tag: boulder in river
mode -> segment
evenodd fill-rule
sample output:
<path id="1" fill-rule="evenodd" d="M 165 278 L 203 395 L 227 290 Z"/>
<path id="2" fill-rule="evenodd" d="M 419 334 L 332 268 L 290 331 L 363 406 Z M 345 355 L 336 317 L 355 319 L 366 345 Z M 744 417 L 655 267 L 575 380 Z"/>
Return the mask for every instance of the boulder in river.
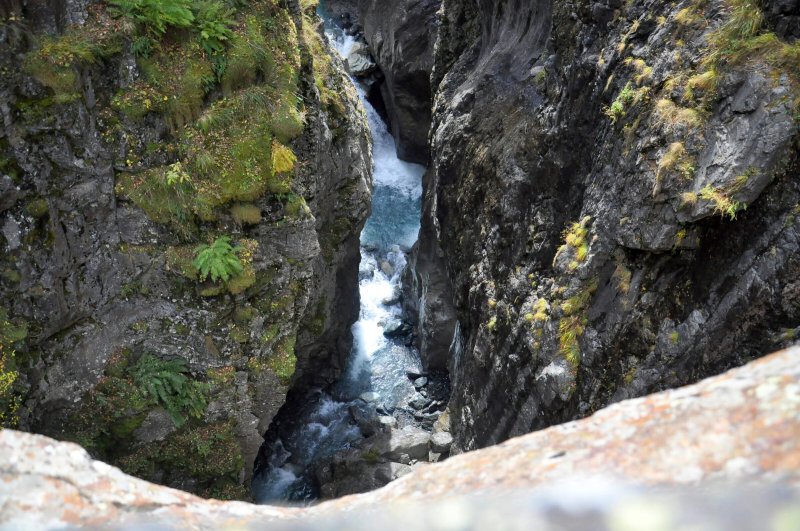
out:
<path id="1" fill-rule="evenodd" d="M 365 402 L 369 403 L 376 402 L 380 397 L 378 393 L 370 391 L 371 392 L 367 392 L 360 394 L 359 398 Z"/>
<path id="2" fill-rule="evenodd" d="M 388 449 L 381 454 L 393 461 L 398 461 L 403 454 L 407 455 L 412 459 L 425 459 L 428 454 L 428 447 L 430 439 L 430 434 L 424 430 L 411 426 L 407 426 L 400 430 L 392 430 L 388 442 Z"/>
<path id="3" fill-rule="evenodd" d="M 352 75 L 356 77 L 367 77 L 373 72 L 374 72 L 377 66 L 372 59 L 365 45 L 357 43 L 347 58 L 348 67 Z"/>

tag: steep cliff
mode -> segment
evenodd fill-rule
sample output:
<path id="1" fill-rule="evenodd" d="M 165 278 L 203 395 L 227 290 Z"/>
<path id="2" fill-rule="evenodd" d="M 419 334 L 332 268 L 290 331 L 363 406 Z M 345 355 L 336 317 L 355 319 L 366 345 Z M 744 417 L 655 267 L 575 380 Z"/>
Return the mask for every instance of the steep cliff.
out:
<path id="1" fill-rule="evenodd" d="M 800 46 L 795 40 L 797 3 L 766 3 L 763 10 L 747 0 L 662 2 L 580 1 L 444 0 L 432 77 L 435 92 L 431 138 L 432 163 L 427 178 L 421 248 L 441 249 L 459 325 L 450 362 L 453 391 L 450 408 L 457 443 L 463 449 L 483 447 L 515 435 L 592 413 L 610 402 L 684 384 L 737 365 L 794 340 L 800 325 L 800 238 L 800 193 L 798 149 Z M 417 275 L 418 290 L 446 298 L 441 282 L 426 285 L 425 275 Z"/>
<path id="2" fill-rule="evenodd" d="M 244 498 L 254 459 L 270 420 L 284 401 L 288 388 L 331 382 L 341 368 L 350 346 L 349 327 L 357 316 L 358 236 L 368 213 L 371 182 L 370 142 L 361 105 L 319 30 L 313 4 L 297 2 L 171 2 L 13 2 L 0 5 L 0 114 L 0 274 L 0 377 L 12 384 L 0 386 L 5 424 L 79 442 L 95 455 L 141 477 L 205 495 Z"/>

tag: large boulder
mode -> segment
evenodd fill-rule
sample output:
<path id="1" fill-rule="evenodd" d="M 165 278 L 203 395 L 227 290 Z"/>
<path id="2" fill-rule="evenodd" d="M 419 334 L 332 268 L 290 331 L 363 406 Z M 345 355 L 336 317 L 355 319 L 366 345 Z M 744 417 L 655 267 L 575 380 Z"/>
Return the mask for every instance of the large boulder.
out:
<path id="1" fill-rule="evenodd" d="M 301 508 L 272 507 L 204 499 L 137 479 L 93 459 L 77 445 L 5 429 L 0 435 L 0 529 L 58 529 L 66 527 L 149 527 L 212 529 L 228 526 L 279 529 L 421 529 L 464 528 L 464 522 L 495 522 L 514 529 L 553 528 L 581 531 L 604 529 L 610 521 L 619 529 L 641 529 L 645 521 L 660 529 L 687 528 L 760 530 L 775 522 L 775 529 L 796 529 L 800 478 L 800 403 L 797 383 L 800 379 L 800 346 L 695 385 L 617 404 L 586 418 L 510 440 L 499 446 L 457 456 L 439 464 L 427 465 L 378 491 Z M 384 471 L 398 477 L 410 469 L 389 464 Z M 645 486 L 670 487 L 668 500 Z M 727 481 L 727 489 L 711 488 Z"/>

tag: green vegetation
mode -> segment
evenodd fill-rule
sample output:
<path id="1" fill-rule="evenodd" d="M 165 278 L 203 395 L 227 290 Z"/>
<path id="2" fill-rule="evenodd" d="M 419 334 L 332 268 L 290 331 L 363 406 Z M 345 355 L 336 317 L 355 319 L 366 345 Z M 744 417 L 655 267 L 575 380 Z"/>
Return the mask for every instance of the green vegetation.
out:
<path id="1" fill-rule="evenodd" d="M 580 364 L 580 348 L 579 341 L 585 330 L 588 320 L 586 313 L 592 297 L 597 288 L 597 283 L 591 280 L 574 295 L 561 304 L 561 309 L 564 315 L 559 322 L 559 351 L 576 371 Z"/>
<path id="2" fill-rule="evenodd" d="M 247 492 L 238 482 L 238 477 L 244 466 L 244 462 L 239 444 L 235 434 L 233 422 L 223 422 L 191 428 L 173 433 L 163 441 L 147 445 L 114 461 L 126 473 L 152 481 L 169 484 L 173 478 L 179 481 L 188 476 L 198 483 L 199 493 L 204 496 L 222 499 L 247 499 Z"/>
<path id="3" fill-rule="evenodd" d="M 15 384 L 19 376 L 15 358 L 14 344 L 25 339 L 27 335 L 27 326 L 12 324 L 5 309 L 0 308 L 0 427 L 15 428 L 19 420 L 17 413 L 18 409 L 22 402 L 22 398 L 15 391 Z"/>
<path id="4" fill-rule="evenodd" d="M 709 183 L 704 188 L 700 190 L 699 195 L 700 198 L 713 203 L 717 214 L 723 217 L 727 217 L 732 220 L 736 219 L 736 214 L 747 206 L 731 198 L 729 193 L 721 189 L 712 187 Z"/>
<path id="5" fill-rule="evenodd" d="M 667 98 L 662 98 L 656 102 L 655 109 L 655 116 L 658 122 L 668 130 L 672 130 L 678 127 L 682 127 L 690 129 L 696 129 L 700 127 L 704 121 L 702 116 L 698 110 L 691 108 L 678 106 L 671 100 Z"/>
<path id="6" fill-rule="evenodd" d="M 237 254 L 237 249 L 231 246 L 229 237 L 222 237 L 217 239 L 210 245 L 204 244 L 197 247 L 195 251 L 196 257 L 192 264 L 199 271 L 199 279 L 204 280 L 210 277 L 213 282 L 220 280 L 228 282 L 232 276 L 244 271 L 243 265 Z"/>
<path id="7" fill-rule="evenodd" d="M 163 405 L 177 427 L 182 426 L 186 421 L 186 415 L 197 418 L 201 416 L 207 406 L 205 395 L 207 388 L 205 384 L 189 379 L 186 375 L 188 370 L 185 361 L 181 359 L 167 360 L 162 360 L 150 354 L 144 354 L 132 369 L 131 375 L 136 386 L 144 391 L 144 395 L 153 403 L 157 402 Z"/>
<path id="8" fill-rule="evenodd" d="M 80 67 L 95 64 L 104 59 L 121 51 L 122 43 L 119 34 L 102 21 L 95 21 L 79 28 L 72 29 L 57 37 L 45 36 L 39 38 L 33 51 L 27 55 L 24 61 L 25 71 L 50 90 L 54 95 L 39 102 L 44 106 L 54 103 L 59 104 L 69 103 L 80 98 L 81 94 L 79 79 Z"/>
<path id="9" fill-rule="evenodd" d="M 256 205 L 249 203 L 238 203 L 231 208 L 231 215 L 238 225 L 257 225 L 261 220 L 261 209 Z"/>
<path id="10" fill-rule="evenodd" d="M 297 359 L 295 355 L 295 347 L 296 337 L 291 335 L 286 337 L 277 344 L 273 352 L 267 360 L 266 364 L 276 375 L 284 385 L 288 385 L 295 371 Z"/>
<path id="11" fill-rule="evenodd" d="M 588 215 L 582 221 L 573 223 L 565 230 L 564 235 L 565 243 L 559 249 L 556 255 L 556 258 L 563 253 L 572 250 L 573 254 L 573 259 L 569 264 L 568 268 L 572 271 L 578 268 L 581 263 L 585 261 L 588 255 L 589 247 L 588 243 L 586 239 L 588 235 L 588 225 L 591 219 Z"/>
<path id="12" fill-rule="evenodd" d="M 141 424 L 148 412 L 159 406 L 164 407 L 176 427 L 184 426 L 190 418 L 199 418 L 206 408 L 208 385 L 191 377 L 188 372 L 185 361 L 181 359 L 163 360 L 147 352 L 135 360 L 131 352 L 126 349 L 120 349 L 111 354 L 102 377 L 95 388 L 83 397 L 81 408 L 70 417 L 69 424 L 71 431 L 67 438 L 75 441 L 101 457 L 108 458 L 123 452 L 129 444 L 131 435 Z"/>
<path id="13" fill-rule="evenodd" d="M 268 192 L 279 198 L 291 192 L 296 156 L 286 144 L 299 135 L 304 128 L 304 117 L 297 94 L 300 61 L 295 27 L 287 12 L 269 0 L 248 4 L 247 9 L 237 15 L 217 2 L 196 2 L 192 27 L 200 25 L 200 41 L 178 34 L 176 39 L 164 39 L 148 58 L 141 57 L 138 62 L 143 75 L 141 80 L 115 95 L 111 105 L 129 120 L 137 121 L 152 113 L 163 114 L 176 137 L 180 158 L 177 162 L 138 173 L 119 173 L 117 181 L 117 193 L 133 201 L 155 221 L 172 225 L 183 238 L 195 239 L 197 222 L 216 221 L 230 202 L 251 203 Z M 225 97 L 208 105 L 207 101 L 218 88 Z M 253 213 L 238 209 L 242 222 L 254 219 Z M 135 157 L 128 157 L 128 164 L 135 163 Z M 142 32 L 159 33 L 141 28 Z"/>
<path id="14" fill-rule="evenodd" d="M 710 40 L 710 53 L 707 60 L 707 64 L 723 66 L 742 63 L 755 58 L 762 59 L 768 64 L 785 72 L 791 76 L 795 83 L 800 82 L 800 41 L 790 44 L 780 40 L 773 32 L 765 32 L 763 14 L 757 2 L 753 0 L 729 0 L 730 8 L 730 16 L 725 24 L 713 33 Z"/>

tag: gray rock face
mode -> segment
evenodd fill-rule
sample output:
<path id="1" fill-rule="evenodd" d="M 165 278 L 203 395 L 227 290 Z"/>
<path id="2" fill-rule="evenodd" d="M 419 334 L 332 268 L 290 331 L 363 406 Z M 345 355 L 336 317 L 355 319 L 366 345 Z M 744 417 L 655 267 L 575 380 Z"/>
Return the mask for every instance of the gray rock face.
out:
<path id="1" fill-rule="evenodd" d="M 443 3 L 433 73 L 434 101 L 431 146 L 433 161 L 427 174 L 416 272 L 407 283 L 419 297 L 419 336 L 439 343 L 421 343 L 422 359 L 437 365 L 448 359 L 454 389 L 450 404 L 456 449 L 472 449 L 587 414 L 611 402 L 687 383 L 736 365 L 791 342 L 797 316 L 782 300 L 800 273 L 800 231 L 797 136 L 790 99 L 797 98 L 796 73 L 775 64 L 728 63 L 709 75 L 700 60 L 708 53 L 709 34 L 728 16 L 717 1 L 704 12 L 709 25 L 683 25 L 676 13 L 683 7 L 643 2 L 582 4 L 454 0 Z M 455 334 L 442 333 L 446 303 L 437 310 L 424 303 L 431 296 L 452 301 L 458 325 Z M 767 6 L 775 29 L 794 18 L 778 2 Z M 444 267 L 446 282 L 429 272 L 435 262 Z"/>
<path id="2" fill-rule="evenodd" d="M 48 101 L 46 89 L 34 82 L 19 66 L 30 42 L 3 25 L 0 65 L 12 74 L 0 78 L 0 268 L 0 305 L 14 323 L 27 323 L 28 337 L 16 346 L 21 360 L 19 390 L 25 396 L 19 427 L 55 436 L 75 438 L 69 416 L 80 410 L 106 375 L 110 360 L 124 352 L 136 357 L 147 351 L 163 359 L 185 358 L 191 378 L 214 383 L 204 415 L 198 422 L 203 426 L 230 426 L 242 455 L 240 483 L 247 482 L 265 430 L 284 401 L 289 385 L 301 387 L 331 382 L 342 369 L 351 344 L 349 328 L 358 314 L 357 292 L 360 231 L 368 214 L 371 184 L 370 139 L 359 101 L 344 73 L 342 64 L 333 57 L 331 82 L 340 86 L 341 111 L 336 116 L 321 103 L 308 56 L 300 67 L 306 128 L 290 145 L 299 161 L 292 188 L 308 205 L 294 219 L 284 215 L 284 208 L 270 192 L 255 201 L 263 221 L 246 226 L 234 221 L 226 204 L 214 222 L 201 225 L 195 240 L 186 241 L 115 192 L 115 183 L 127 172 L 125 158 L 136 158 L 139 172 L 175 161 L 163 150 L 150 153 L 149 147 L 176 141 L 162 116 L 153 112 L 140 121 L 119 120 L 111 108 L 112 97 L 141 75 L 129 50 L 93 64 L 75 67 L 82 86 L 77 100 L 36 111 L 36 101 Z M 169 252 L 182 246 L 190 249 L 221 234 L 230 235 L 235 243 L 246 240 L 258 244 L 251 260 L 257 282 L 243 293 L 202 297 L 202 285 L 181 275 Z M 25 18 L 32 32 L 53 34 L 86 20 L 90 2 L 70 1 L 32 5 Z M 132 419 L 131 443 L 140 447 L 168 436 L 166 422 L 154 412 Z M 304 22 L 298 2 L 291 0 L 283 4 L 299 29 Z M 282 368 L 273 363 L 280 352 L 288 363 Z"/>
<path id="3" fill-rule="evenodd" d="M 431 93 L 430 84 L 430 75 L 433 65 L 433 50 L 437 26 L 436 13 L 440 4 L 440 0 L 404 0 L 389 2 L 378 0 L 360 0 L 358 16 L 373 55 L 385 78 L 380 90 L 388 112 L 390 128 L 396 141 L 400 158 L 414 162 L 427 163 L 429 154 L 427 139 L 430 126 Z"/>

